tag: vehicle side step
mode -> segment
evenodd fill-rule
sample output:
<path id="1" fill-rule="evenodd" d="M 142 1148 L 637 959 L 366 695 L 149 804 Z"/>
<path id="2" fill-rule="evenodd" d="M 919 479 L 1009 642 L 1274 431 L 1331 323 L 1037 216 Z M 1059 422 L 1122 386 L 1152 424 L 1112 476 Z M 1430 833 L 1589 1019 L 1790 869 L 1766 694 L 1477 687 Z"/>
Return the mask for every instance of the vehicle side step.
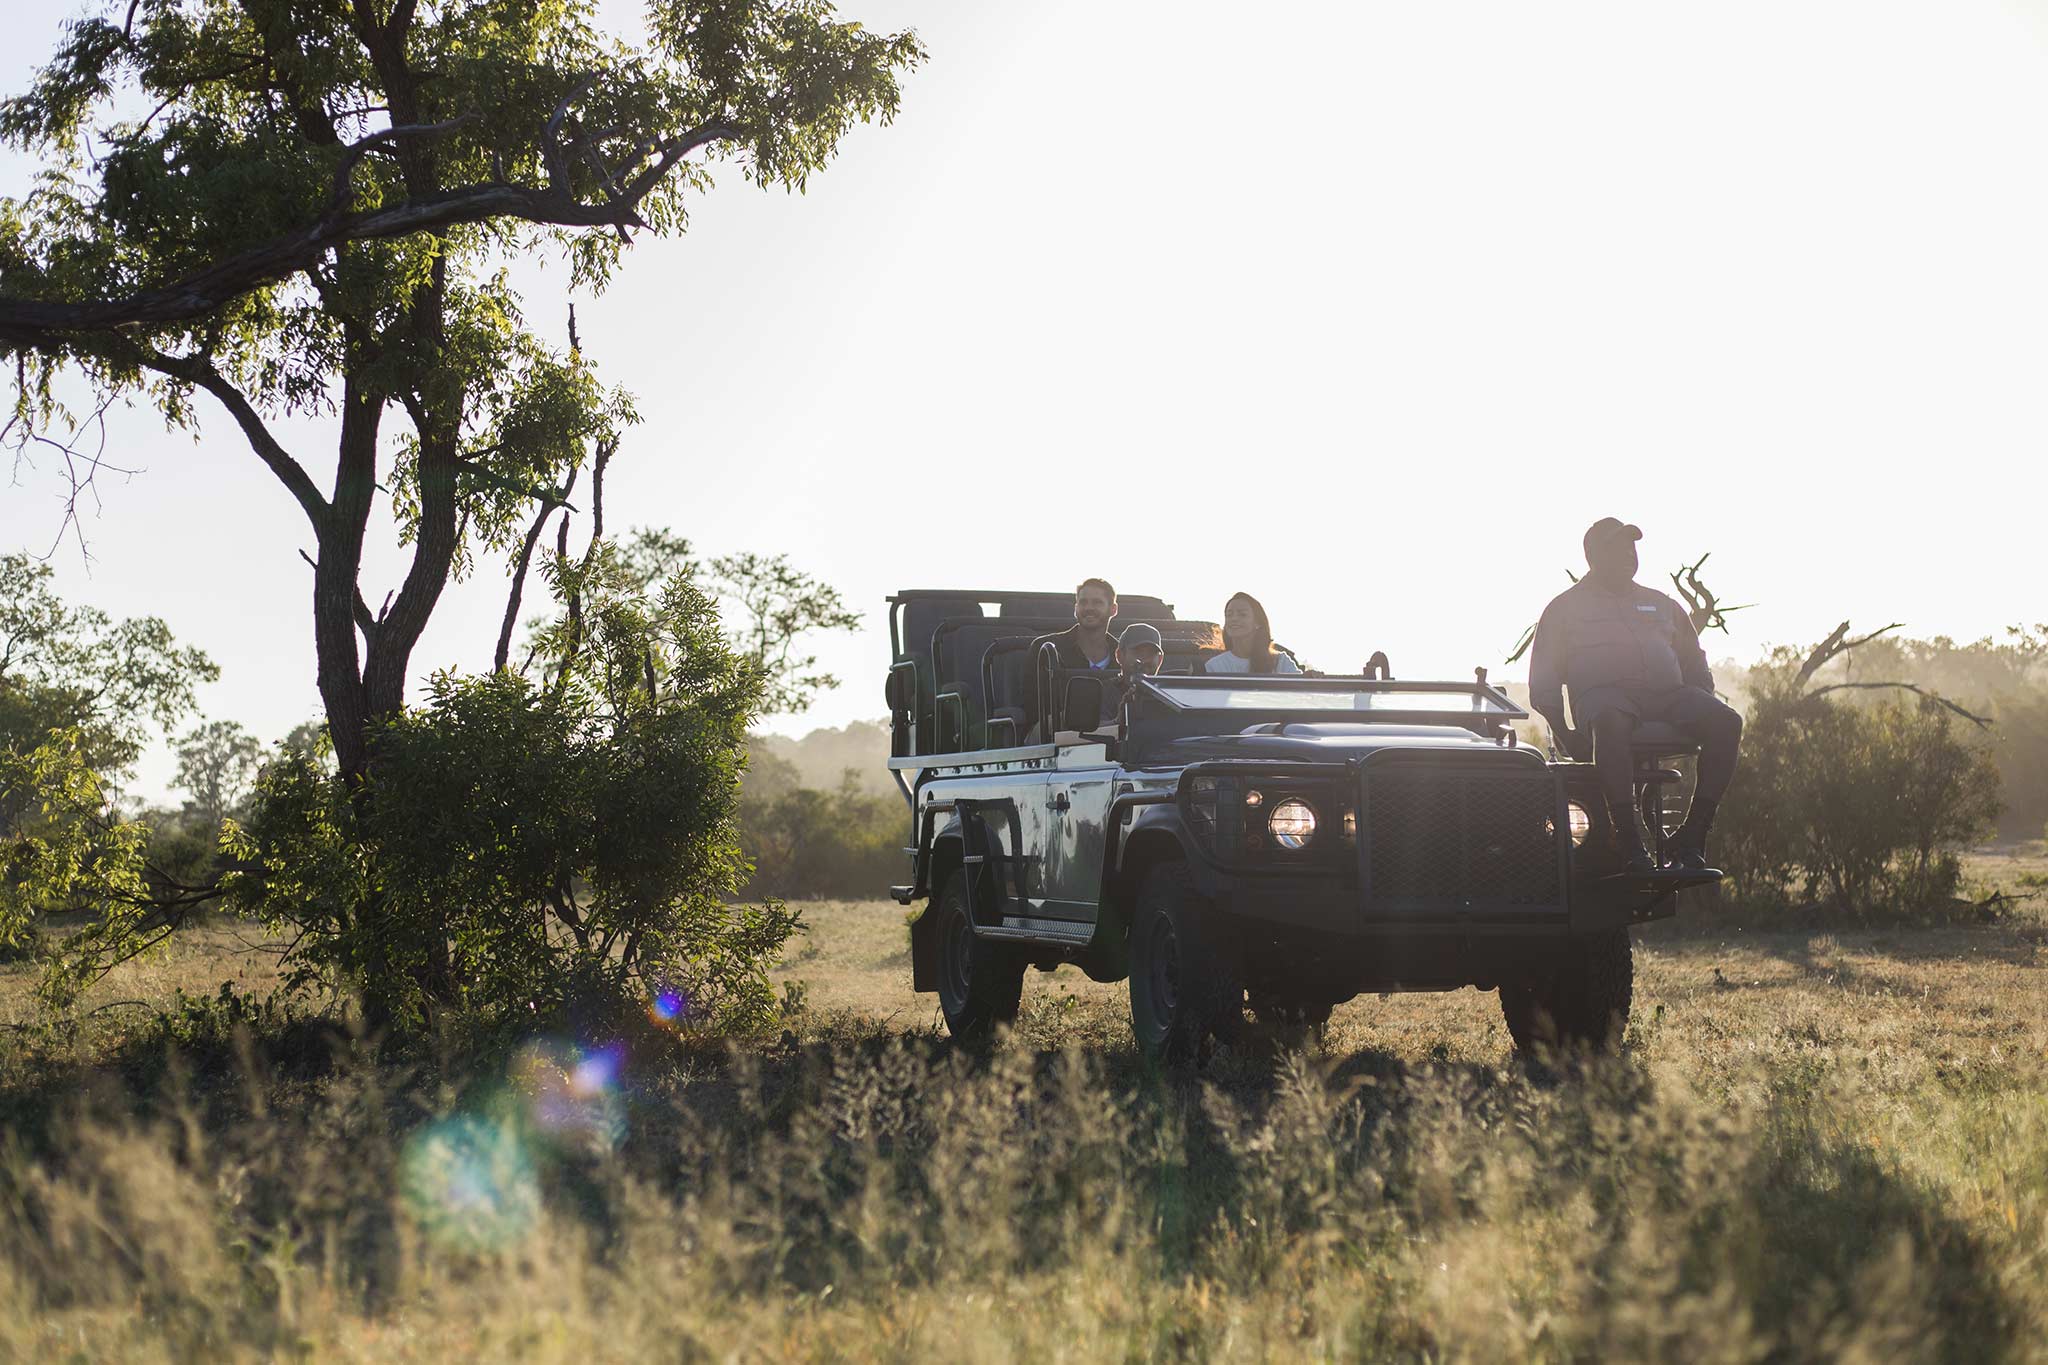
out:
<path id="1" fill-rule="evenodd" d="M 1711 885 L 1723 881 L 1724 873 L 1717 869 L 1709 868 L 1696 870 L 1667 868 L 1643 873 L 1620 872 L 1598 879 L 1595 884 L 1605 888 L 1626 889 L 1644 892 L 1667 893 L 1699 886 Z"/>
<path id="2" fill-rule="evenodd" d="M 976 925 L 976 937 L 1000 940 L 1060 944 L 1072 946 L 1085 944 L 1093 937 L 1094 925 L 1073 922 L 1033 920 L 1009 915 L 1004 926 Z"/>

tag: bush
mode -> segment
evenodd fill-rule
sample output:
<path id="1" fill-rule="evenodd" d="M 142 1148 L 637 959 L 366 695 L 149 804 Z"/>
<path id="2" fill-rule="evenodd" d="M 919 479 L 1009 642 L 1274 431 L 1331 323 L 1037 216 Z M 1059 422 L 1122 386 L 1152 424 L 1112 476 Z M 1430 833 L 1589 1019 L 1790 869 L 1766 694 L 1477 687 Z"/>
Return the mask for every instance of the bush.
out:
<path id="1" fill-rule="evenodd" d="M 1993 831 L 2000 807 L 1999 773 L 1990 751 L 1956 733 L 1954 715 L 1929 699 L 1862 705 L 1802 694 L 1785 667 L 1756 674 L 1741 763 L 1719 824 L 1720 854 L 1742 899 L 1783 904 L 1797 897 L 1852 909 L 1916 909 L 1951 897 L 1961 881 L 1956 851 Z"/>
<path id="2" fill-rule="evenodd" d="M 371 776 L 357 791 L 304 756 L 285 756 L 265 771 L 236 852 L 254 868 L 235 877 L 235 899 L 294 938 L 286 966 L 293 985 L 321 983 L 363 993 L 378 1022 L 418 1027 L 455 1008 L 477 1022 L 528 1025 L 574 1014 L 626 1011 L 657 995 L 689 1022 L 726 1031 L 762 1027 L 777 1018 L 777 999 L 766 975 L 799 921 L 778 905 L 742 909 L 730 903 L 746 875 L 734 824 L 746 729 L 762 695 L 759 667 L 727 647 L 708 599 L 678 579 L 654 601 L 606 592 L 602 579 L 580 583 L 584 604 L 573 639 L 553 641 L 546 684 L 509 674 L 434 678 L 425 704 L 401 714 L 374 737 Z"/>

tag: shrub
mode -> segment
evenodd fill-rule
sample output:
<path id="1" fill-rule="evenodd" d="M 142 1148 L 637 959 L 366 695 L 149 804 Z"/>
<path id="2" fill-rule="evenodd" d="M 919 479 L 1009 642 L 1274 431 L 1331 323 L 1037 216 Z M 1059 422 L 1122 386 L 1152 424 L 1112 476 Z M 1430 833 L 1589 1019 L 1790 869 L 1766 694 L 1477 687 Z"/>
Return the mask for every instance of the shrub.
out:
<path id="1" fill-rule="evenodd" d="M 1994 830 L 1999 808 L 1999 773 L 1989 750 L 1956 733 L 1954 715 L 1928 699 L 1859 705 L 1803 694 L 1785 668 L 1756 674 L 1741 763 L 1720 824 L 1720 853 L 1743 899 L 1783 903 L 1797 896 L 1848 908 L 1918 908 L 1953 895 L 1961 877 L 1955 851 Z"/>
<path id="2" fill-rule="evenodd" d="M 285 756 L 265 771 L 236 851 L 253 868 L 235 877 L 236 900 L 293 936 L 289 980 L 380 993 L 383 1016 L 398 1026 L 425 1024 L 454 1007 L 483 1022 L 541 1022 L 574 1011 L 616 1011 L 663 994 L 690 1020 L 714 1029 L 754 1029 L 774 1019 L 777 999 L 765 975 L 799 922 L 779 905 L 742 909 L 729 903 L 746 875 L 734 825 L 745 732 L 762 694 L 759 668 L 727 647 L 709 599 L 679 579 L 653 600 L 618 591 L 604 566 L 580 584 L 582 612 L 551 644 L 545 684 L 508 673 L 433 679 L 425 704 L 404 712 L 375 735 L 371 777 L 358 790 L 303 756 Z"/>

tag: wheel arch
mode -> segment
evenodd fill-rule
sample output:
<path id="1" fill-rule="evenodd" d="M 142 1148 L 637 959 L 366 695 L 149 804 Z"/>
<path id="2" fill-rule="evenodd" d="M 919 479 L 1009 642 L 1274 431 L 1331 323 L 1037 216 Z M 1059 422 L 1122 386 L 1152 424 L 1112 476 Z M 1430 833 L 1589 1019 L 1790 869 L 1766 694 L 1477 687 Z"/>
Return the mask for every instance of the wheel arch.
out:
<path id="1" fill-rule="evenodd" d="M 1093 980 L 1121 980 L 1130 973 L 1130 921 L 1149 873 L 1163 862 L 1182 862 L 1194 867 L 1187 836 L 1171 805 L 1139 806 L 1137 825 L 1117 843 L 1102 873 L 1102 887 L 1096 915 L 1096 935 L 1078 965 Z"/>
<path id="2" fill-rule="evenodd" d="M 947 881 L 963 864 L 964 845 L 956 822 L 938 834 L 932 841 L 926 863 L 929 894 L 920 913 L 909 924 L 914 992 L 936 992 L 939 980 L 937 906 Z"/>

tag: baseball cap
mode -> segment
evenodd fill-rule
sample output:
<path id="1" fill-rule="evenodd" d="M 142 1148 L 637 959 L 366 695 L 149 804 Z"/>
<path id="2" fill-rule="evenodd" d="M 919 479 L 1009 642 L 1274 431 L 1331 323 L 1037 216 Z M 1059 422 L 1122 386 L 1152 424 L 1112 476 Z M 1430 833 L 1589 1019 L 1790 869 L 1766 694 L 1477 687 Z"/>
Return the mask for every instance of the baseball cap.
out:
<path id="1" fill-rule="evenodd" d="M 1137 622 L 1125 627 L 1118 637 L 1118 647 L 1120 651 L 1127 648 L 1134 649 L 1148 644 L 1163 651 L 1163 639 L 1158 629 L 1149 623 Z"/>
<path id="2" fill-rule="evenodd" d="M 1632 524 L 1627 524 L 1614 517 L 1603 517 L 1591 525 L 1584 534 L 1582 545 L 1589 557 L 1596 546 L 1621 538 L 1639 542 L 1642 538 L 1642 529 Z"/>

